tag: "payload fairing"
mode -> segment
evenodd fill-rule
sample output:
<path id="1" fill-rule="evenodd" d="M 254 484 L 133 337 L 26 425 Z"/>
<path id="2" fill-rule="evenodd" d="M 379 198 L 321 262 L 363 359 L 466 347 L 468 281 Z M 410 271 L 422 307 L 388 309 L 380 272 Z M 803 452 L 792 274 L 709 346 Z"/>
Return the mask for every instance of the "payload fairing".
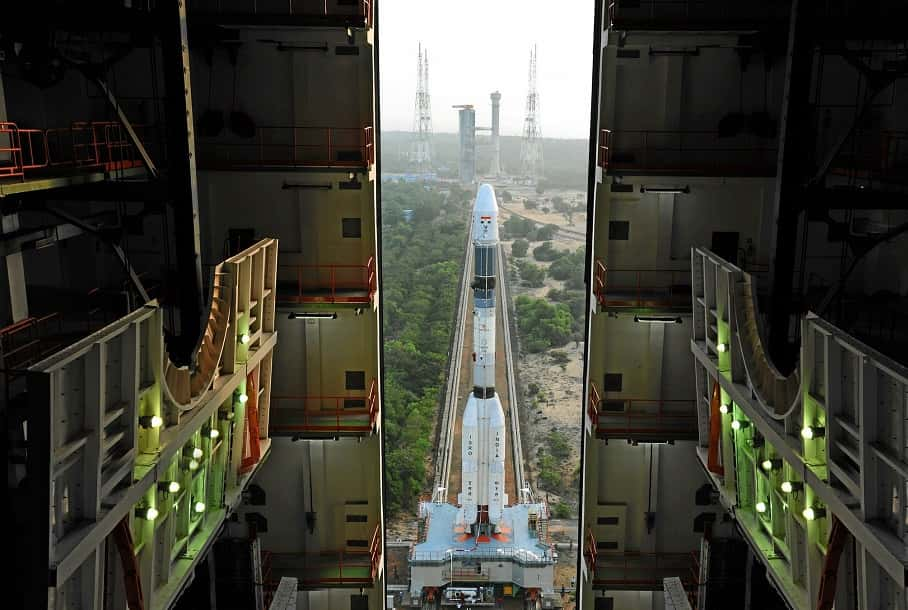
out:
<path id="1" fill-rule="evenodd" d="M 474 277 L 471 286 L 473 293 L 473 389 L 467 401 L 462 422 L 462 490 L 458 498 L 461 507 L 463 523 L 473 529 L 491 529 L 501 520 L 502 510 L 507 503 L 505 488 L 505 419 L 500 399 L 495 391 L 496 361 L 495 353 L 496 347 L 495 327 L 496 321 L 495 298 L 496 264 L 499 246 L 498 223 L 498 208 L 493 188 L 486 183 L 479 188 L 473 211 L 471 238 L 473 245 Z"/>

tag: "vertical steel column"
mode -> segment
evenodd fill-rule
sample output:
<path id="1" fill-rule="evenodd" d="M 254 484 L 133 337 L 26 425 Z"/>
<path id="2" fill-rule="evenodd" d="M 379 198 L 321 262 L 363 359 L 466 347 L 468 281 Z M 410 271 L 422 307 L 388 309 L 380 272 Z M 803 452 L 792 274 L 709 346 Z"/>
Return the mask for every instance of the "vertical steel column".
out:
<path id="1" fill-rule="evenodd" d="M 176 6 L 168 2 L 159 9 L 160 32 L 166 100 L 167 154 L 168 175 L 174 224 L 173 229 L 176 253 L 176 269 L 178 280 L 179 329 L 168 344 L 171 360 L 178 364 L 190 364 L 201 338 L 203 327 L 203 293 L 200 248 L 199 214 L 190 75 L 190 69 L 185 0 L 176 0 Z"/>
<path id="2" fill-rule="evenodd" d="M 785 370 L 794 364 L 795 353 L 789 350 L 788 337 L 793 301 L 792 295 L 795 254 L 798 241 L 798 224 L 801 209 L 798 190 L 805 171 L 804 159 L 813 158 L 808 121 L 812 63 L 812 29 L 811 16 L 804 0 L 793 0 L 790 20 L 785 84 L 781 117 L 775 198 L 776 231 L 773 260 L 769 347 L 773 361 Z"/>

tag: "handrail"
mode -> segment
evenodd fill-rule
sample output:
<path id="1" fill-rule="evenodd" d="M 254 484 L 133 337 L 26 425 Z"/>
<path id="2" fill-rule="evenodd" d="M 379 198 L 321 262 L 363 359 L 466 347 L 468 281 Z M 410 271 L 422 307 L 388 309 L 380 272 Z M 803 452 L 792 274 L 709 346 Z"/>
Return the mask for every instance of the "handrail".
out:
<path id="1" fill-rule="evenodd" d="M 8 134 L 9 145 L 0 147 L 0 153 L 9 153 L 9 162 L 0 166 L 0 177 L 18 177 L 25 181 L 27 172 L 53 167 L 75 167 L 87 169 L 93 168 L 112 171 L 142 166 L 141 157 L 121 124 L 110 121 L 74 122 L 69 128 L 24 129 L 11 122 L 0 123 L 0 134 Z M 143 125 L 134 125 L 137 130 L 148 128 Z"/>
<path id="2" fill-rule="evenodd" d="M 256 127 L 253 141 L 237 138 L 202 138 L 199 143 L 200 161 L 207 167 L 215 168 L 312 167 L 334 167 L 357 168 L 366 167 L 368 163 L 366 136 L 374 134 L 370 127 L 341 127 L 329 126 L 323 127 L 288 125 L 264 125 Z M 371 150 L 374 160 L 374 145 Z"/>
<path id="3" fill-rule="evenodd" d="M 584 557 L 588 569 L 594 576 L 596 568 L 598 552 L 596 541 L 591 528 L 588 527 L 586 537 L 586 547 L 584 551 Z"/>
<path id="4" fill-rule="evenodd" d="M 282 282 L 280 270 L 291 270 L 297 286 L 296 294 L 281 293 L 280 298 L 285 301 L 300 303 L 371 303 L 377 289 L 377 271 L 374 255 L 364 265 L 342 264 L 313 265 L 309 264 L 279 264 L 279 283 L 287 283 L 286 278 Z M 349 293 L 338 293 L 345 290 Z"/>
<path id="5" fill-rule="evenodd" d="M 271 421 L 271 432 L 310 432 L 323 433 L 346 432 L 356 433 L 373 431 L 379 415 L 379 405 L 377 387 L 377 379 L 372 379 L 367 395 L 271 395 L 272 402 L 291 401 L 302 405 L 298 407 L 282 407 L 286 409 L 302 409 L 302 423 L 279 423 Z M 343 408 L 343 403 L 348 400 L 363 400 L 365 407 Z M 351 423 L 345 420 L 355 419 L 360 416 L 365 416 L 364 423 Z M 275 406 L 272 412 L 272 420 L 283 408 Z M 325 405 L 334 405 L 326 410 Z"/>
<path id="6" fill-rule="evenodd" d="M 598 303 L 603 307 L 624 308 L 664 307 L 673 308 L 687 306 L 690 302 L 690 269 L 609 269 L 601 259 L 596 259 L 594 290 Z M 614 280 L 616 275 L 621 279 L 625 276 L 630 277 L 630 283 L 616 284 Z M 674 287 L 685 287 L 683 291 L 674 291 Z M 609 282 L 609 275 L 613 277 Z"/>
<path id="7" fill-rule="evenodd" d="M 269 10 L 261 10 L 258 0 L 247 0 L 247 5 L 236 9 L 237 1 L 231 2 L 229 8 L 223 8 L 221 0 L 203 0 L 190 3 L 190 15 L 216 15 L 220 14 L 245 15 L 260 17 L 303 17 L 344 18 L 351 27 L 364 27 L 368 28 L 372 26 L 372 0 L 359 0 L 356 7 L 343 12 L 337 9 L 345 4 L 334 2 L 330 3 L 312 0 L 308 2 L 298 0 L 281 3 L 269 3 Z M 363 18 L 362 25 L 353 21 L 352 17 Z M 284 5 L 286 10 L 276 10 L 272 7 Z M 297 10 L 295 6 L 301 6 L 303 10 Z M 312 10 L 316 6 L 320 8 Z"/>
<path id="8" fill-rule="evenodd" d="M 378 523 L 373 533 L 369 550 L 371 557 L 371 575 L 373 582 L 377 576 L 380 566 L 382 551 L 381 552 L 382 540 L 381 523 Z"/>
<path id="9" fill-rule="evenodd" d="M 625 410 L 621 412 L 599 411 L 598 418 L 597 433 L 608 433 L 612 434 L 630 432 L 666 432 L 676 430 L 679 425 L 688 424 L 695 430 L 697 416 L 694 400 L 680 399 L 655 399 L 621 398 L 612 399 L 606 398 L 605 400 L 612 400 L 625 403 Z M 607 418 L 624 420 L 626 428 L 605 427 L 605 422 L 601 420 Z M 676 411 L 665 409 L 672 406 L 689 407 L 689 411 Z M 644 411 L 644 405 L 656 405 L 656 411 Z M 638 427 L 642 424 L 647 424 L 654 427 L 643 430 Z"/>
<path id="10" fill-rule="evenodd" d="M 599 419 L 598 418 L 599 413 L 598 408 L 601 401 L 600 395 L 594 383 L 590 381 L 590 386 L 588 398 L 587 412 L 594 430 L 598 428 Z"/>
<path id="11" fill-rule="evenodd" d="M 777 151 L 775 138 L 764 138 L 748 133 L 742 133 L 723 138 L 718 131 L 698 130 L 622 130 L 600 129 L 598 164 L 605 170 L 658 171 L 689 173 L 736 171 L 742 175 L 764 175 L 773 169 Z"/>
<path id="12" fill-rule="evenodd" d="M 365 155 L 368 167 L 369 166 L 375 165 L 375 153 L 374 130 L 373 126 L 366 126 L 364 129 Z"/>
<path id="13" fill-rule="evenodd" d="M 601 584 L 609 583 L 615 587 L 625 585 L 661 587 L 663 576 L 679 576 L 686 589 L 696 585 L 699 576 L 693 576 L 692 566 L 696 565 L 694 552 L 642 552 L 626 551 L 621 553 L 607 553 L 597 554 L 596 568 L 601 572 L 607 571 L 611 577 L 615 571 L 614 577 L 606 578 L 594 578 L 595 582 Z"/>

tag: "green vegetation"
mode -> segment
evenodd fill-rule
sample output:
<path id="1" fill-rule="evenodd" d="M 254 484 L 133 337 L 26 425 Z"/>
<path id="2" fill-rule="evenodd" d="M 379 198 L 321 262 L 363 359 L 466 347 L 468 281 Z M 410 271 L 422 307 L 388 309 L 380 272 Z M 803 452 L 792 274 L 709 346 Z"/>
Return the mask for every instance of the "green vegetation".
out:
<path id="1" fill-rule="evenodd" d="M 560 460 L 564 460 L 570 456 L 570 445 L 566 436 L 559 430 L 554 429 L 550 431 L 548 439 L 549 441 L 549 452 L 556 458 Z"/>
<path id="2" fill-rule="evenodd" d="M 512 256 L 517 257 L 525 257 L 528 251 L 529 243 L 527 240 L 521 238 L 514 241 L 512 245 L 511 252 Z"/>
<path id="3" fill-rule="evenodd" d="M 573 336 L 574 318 L 568 306 L 562 303 L 550 304 L 546 298 L 537 298 L 521 295 L 516 298 L 515 305 L 519 330 L 524 349 L 532 353 L 542 352 L 552 347 L 560 347 L 566 344 Z"/>
<path id="4" fill-rule="evenodd" d="M 538 457 L 539 475 L 539 482 L 542 488 L 555 492 L 559 492 L 562 490 L 564 483 L 559 466 L 559 461 L 552 455 L 548 453 L 543 453 Z"/>
<path id="5" fill-rule="evenodd" d="M 550 301 L 566 305 L 569 309 L 573 318 L 574 322 L 573 326 L 574 338 L 578 340 L 582 338 L 584 330 L 583 326 L 585 319 L 585 313 L 586 301 L 584 292 L 573 290 L 564 290 L 552 289 L 548 292 L 547 297 Z"/>
<path id="6" fill-rule="evenodd" d="M 531 220 L 512 214 L 501 226 L 503 237 L 510 238 L 526 238 L 534 231 L 536 227 L 535 223 Z"/>
<path id="7" fill-rule="evenodd" d="M 553 239 L 558 230 L 558 226 L 554 224 L 547 224 L 537 229 L 535 234 L 536 240 L 539 241 L 548 241 Z"/>
<path id="8" fill-rule="evenodd" d="M 535 288 L 543 286 L 546 273 L 544 268 L 525 260 L 516 260 L 517 269 L 523 285 Z"/>
<path id="9" fill-rule="evenodd" d="M 524 207 L 528 210 L 533 210 L 538 208 L 538 203 L 536 200 L 526 199 L 524 201 Z"/>
<path id="10" fill-rule="evenodd" d="M 548 270 L 548 275 L 554 279 L 562 281 L 567 281 L 581 275 L 578 271 L 583 269 L 585 264 L 585 247 L 581 246 L 575 251 L 563 251 L 559 253 L 559 257 L 553 261 Z"/>
<path id="11" fill-rule="evenodd" d="M 432 426 L 436 416 L 452 329 L 453 315 L 465 244 L 465 234 L 469 193 L 454 187 L 446 197 L 444 193 L 415 184 L 385 183 L 382 188 L 383 219 L 384 361 L 385 369 L 384 392 L 387 488 L 389 509 L 393 512 L 414 506 L 416 498 L 426 487 L 426 463 L 433 445 Z M 413 219 L 408 224 L 403 217 L 403 209 L 413 209 Z"/>
<path id="12" fill-rule="evenodd" d="M 558 501 L 552 508 L 552 515 L 557 519 L 568 519 L 572 517 L 572 512 L 570 506 L 562 501 Z"/>
<path id="13" fill-rule="evenodd" d="M 566 369 L 566 365 L 569 363 L 570 359 L 567 354 L 563 351 L 558 350 L 550 352 L 550 356 L 553 363 L 559 365 L 563 371 Z"/>
<path id="14" fill-rule="evenodd" d="M 553 248 L 551 241 L 545 241 L 539 246 L 533 249 L 533 256 L 535 260 L 542 262 L 554 261 L 560 256 L 560 252 Z"/>

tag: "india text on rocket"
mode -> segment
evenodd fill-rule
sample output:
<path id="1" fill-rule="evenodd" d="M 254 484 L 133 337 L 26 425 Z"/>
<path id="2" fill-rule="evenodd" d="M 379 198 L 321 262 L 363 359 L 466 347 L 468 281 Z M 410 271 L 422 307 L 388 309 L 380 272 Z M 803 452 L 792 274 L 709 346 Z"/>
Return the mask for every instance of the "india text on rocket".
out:
<path id="1" fill-rule="evenodd" d="M 473 389 L 467 400 L 462 422 L 462 489 L 458 499 L 463 511 L 463 522 L 474 530 L 493 528 L 501 520 L 502 510 L 507 503 L 505 488 L 505 419 L 500 399 L 495 390 L 496 364 L 495 352 L 496 342 L 495 282 L 499 243 L 498 226 L 498 208 L 493 188 L 485 183 L 479 189 L 472 215 L 471 239 L 474 250 L 474 272 L 471 284 L 473 298 Z"/>

